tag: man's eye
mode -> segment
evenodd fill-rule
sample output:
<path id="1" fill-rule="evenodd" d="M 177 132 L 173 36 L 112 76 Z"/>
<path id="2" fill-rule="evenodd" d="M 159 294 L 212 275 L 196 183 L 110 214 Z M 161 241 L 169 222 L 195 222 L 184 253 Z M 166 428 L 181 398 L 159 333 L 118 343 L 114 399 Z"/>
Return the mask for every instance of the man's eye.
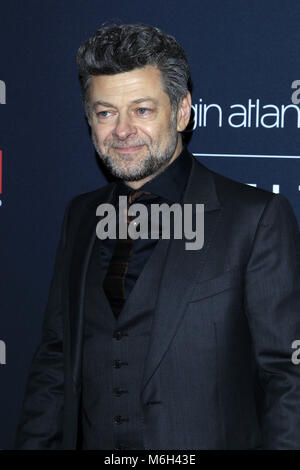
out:
<path id="1" fill-rule="evenodd" d="M 95 114 L 99 117 L 108 117 L 109 113 L 109 111 L 100 111 L 102 112 L 98 112 Z"/>
<path id="2" fill-rule="evenodd" d="M 151 110 L 152 109 L 146 108 L 138 108 L 137 111 L 139 115 L 145 115 L 150 114 Z"/>

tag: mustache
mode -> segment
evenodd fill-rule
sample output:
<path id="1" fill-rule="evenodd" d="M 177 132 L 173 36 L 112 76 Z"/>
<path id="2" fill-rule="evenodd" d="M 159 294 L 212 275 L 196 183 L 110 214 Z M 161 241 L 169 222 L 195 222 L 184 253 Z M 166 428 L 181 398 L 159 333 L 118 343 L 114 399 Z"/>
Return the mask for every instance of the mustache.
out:
<path id="1" fill-rule="evenodd" d="M 107 143 L 105 146 L 108 148 L 121 148 L 136 147 L 144 145 L 148 145 L 149 144 L 143 141 L 123 142 L 125 141 L 120 142 L 114 141 L 113 142 Z"/>
<path id="2" fill-rule="evenodd" d="M 119 145 L 119 144 L 111 146 L 114 148 L 125 148 L 134 147 L 138 147 L 142 145 L 145 145 L 143 144 L 133 143 L 131 144 L 132 143 L 125 145 Z"/>

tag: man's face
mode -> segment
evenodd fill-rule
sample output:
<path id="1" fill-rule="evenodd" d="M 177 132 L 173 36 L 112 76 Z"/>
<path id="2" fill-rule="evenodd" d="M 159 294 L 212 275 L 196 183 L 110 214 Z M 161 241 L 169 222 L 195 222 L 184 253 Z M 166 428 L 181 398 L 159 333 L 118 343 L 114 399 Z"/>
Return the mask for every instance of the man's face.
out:
<path id="1" fill-rule="evenodd" d="M 157 173 L 167 165 L 179 148 L 178 129 L 178 113 L 172 113 L 169 97 L 163 90 L 160 71 L 155 66 L 147 66 L 140 69 L 113 75 L 105 75 L 93 76 L 90 85 L 90 121 L 93 143 L 98 154 L 113 175 L 128 181 L 137 181 Z"/>

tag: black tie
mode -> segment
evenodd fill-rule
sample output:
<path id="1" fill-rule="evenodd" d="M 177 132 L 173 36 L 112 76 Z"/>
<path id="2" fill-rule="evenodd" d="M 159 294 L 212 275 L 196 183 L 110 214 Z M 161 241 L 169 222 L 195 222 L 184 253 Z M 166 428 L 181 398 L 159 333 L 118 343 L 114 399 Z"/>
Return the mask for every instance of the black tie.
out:
<path id="1" fill-rule="evenodd" d="M 126 298 L 125 285 L 125 281 L 128 270 L 129 262 L 132 251 L 134 240 L 128 236 L 128 230 L 127 232 L 127 238 L 123 239 L 117 239 L 115 245 L 114 249 L 103 284 L 103 288 L 111 306 L 112 310 L 116 317 L 119 315 L 124 305 Z M 128 207 L 143 194 L 151 194 L 150 192 L 139 190 L 132 190 L 128 196 Z M 133 217 L 127 214 L 127 228 Z"/>

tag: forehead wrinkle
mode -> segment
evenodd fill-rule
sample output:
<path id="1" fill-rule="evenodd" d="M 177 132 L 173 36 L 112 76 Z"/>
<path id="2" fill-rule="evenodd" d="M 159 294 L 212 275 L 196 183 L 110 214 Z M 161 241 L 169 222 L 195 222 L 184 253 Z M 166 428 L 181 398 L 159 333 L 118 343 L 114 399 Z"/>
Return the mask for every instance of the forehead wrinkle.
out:
<path id="1" fill-rule="evenodd" d="M 159 104 L 157 99 L 150 97 L 144 97 L 131 101 L 130 105 L 131 104 L 140 104 L 146 102 L 151 102 L 157 105 Z M 99 100 L 97 100 L 93 105 L 93 109 L 94 109 L 98 106 L 111 107 L 115 108 L 115 106 L 111 103 L 105 101 Z"/>
<path id="2" fill-rule="evenodd" d="M 106 105 L 110 105 L 116 107 L 115 105 L 120 103 L 139 102 L 144 98 L 150 99 L 158 104 L 159 96 L 152 96 L 153 90 L 157 90 L 165 96 L 165 92 L 162 85 L 160 73 L 157 69 L 152 67 L 148 72 L 142 69 L 122 73 L 109 76 L 105 75 L 93 77 L 92 89 L 95 101 L 102 101 Z M 157 81 L 159 81 L 159 88 L 157 85 Z"/>
<path id="3" fill-rule="evenodd" d="M 125 83 L 109 84 L 103 89 L 100 84 L 99 89 L 99 94 L 104 98 L 103 101 L 111 103 L 113 106 L 117 99 L 119 101 L 133 102 L 141 97 L 145 94 L 145 89 L 150 88 L 150 86 L 143 81 L 143 83 L 139 83 L 135 80 L 130 82 L 126 81 Z"/>

